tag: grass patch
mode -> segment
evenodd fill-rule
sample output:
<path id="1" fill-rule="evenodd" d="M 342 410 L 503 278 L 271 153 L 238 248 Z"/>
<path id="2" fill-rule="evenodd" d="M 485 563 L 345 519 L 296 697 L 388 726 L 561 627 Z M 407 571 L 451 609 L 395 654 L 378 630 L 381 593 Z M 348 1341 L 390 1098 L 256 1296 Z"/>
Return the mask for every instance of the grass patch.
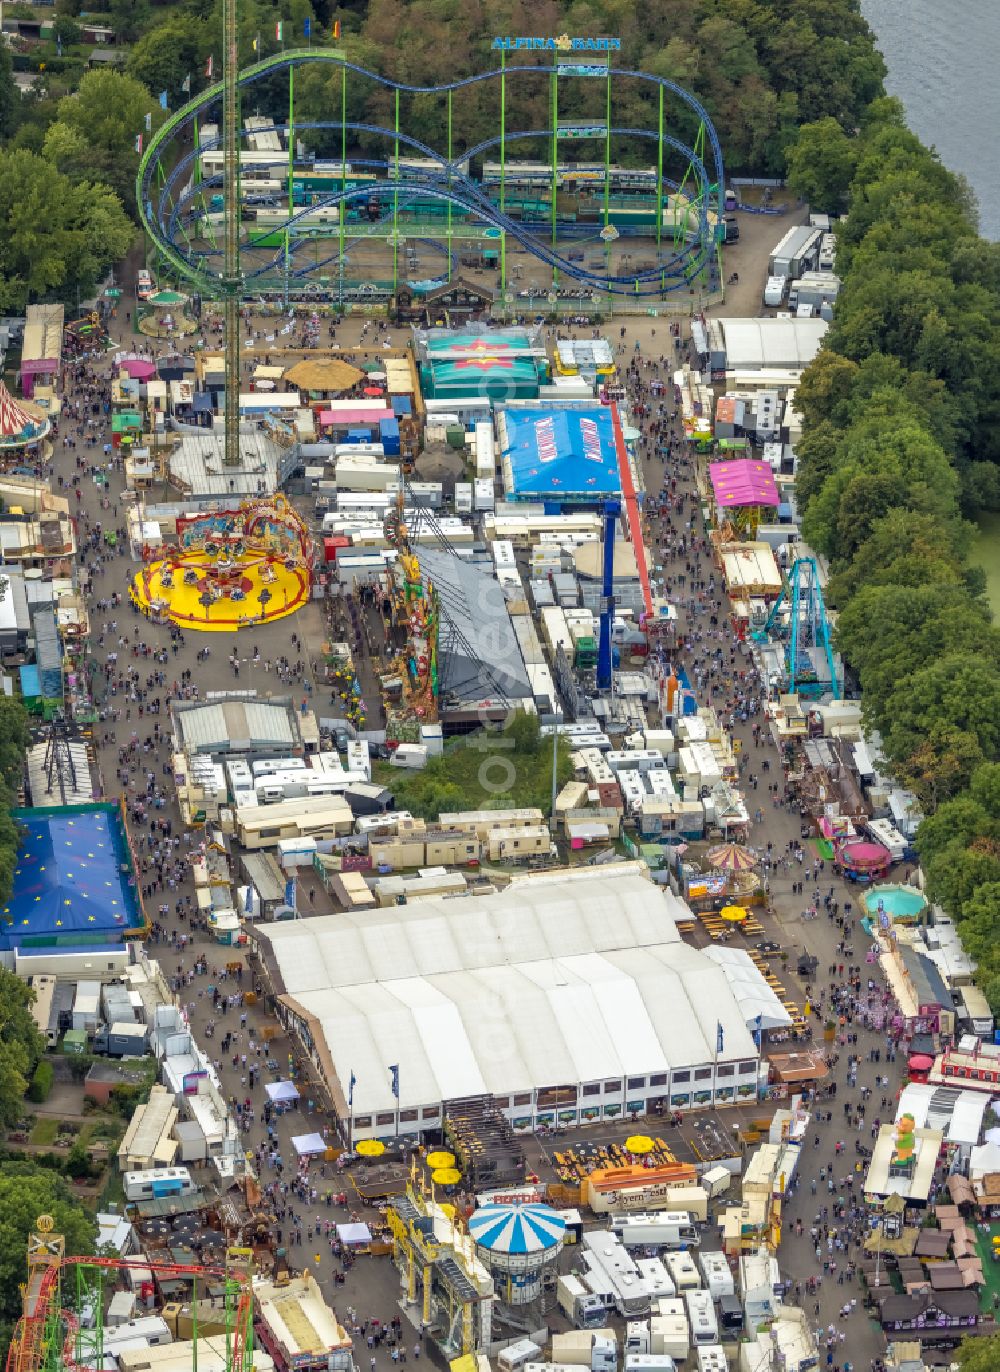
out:
<path id="1" fill-rule="evenodd" d="M 54 1144 L 57 1137 L 59 1121 L 53 1117 L 44 1117 L 37 1121 L 30 1135 L 30 1141 L 33 1145 L 50 1146 Z"/>
<path id="2" fill-rule="evenodd" d="M 536 717 L 520 713 L 503 730 L 478 732 L 449 742 L 441 756 L 430 759 L 424 770 L 412 771 L 377 762 L 373 768 L 373 779 L 393 792 L 397 806 L 427 820 L 436 819 L 442 811 L 536 807 L 548 815 L 551 800 L 552 740 L 541 736 Z M 571 775 L 568 746 L 560 739 L 556 786 L 561 787 Z"/>

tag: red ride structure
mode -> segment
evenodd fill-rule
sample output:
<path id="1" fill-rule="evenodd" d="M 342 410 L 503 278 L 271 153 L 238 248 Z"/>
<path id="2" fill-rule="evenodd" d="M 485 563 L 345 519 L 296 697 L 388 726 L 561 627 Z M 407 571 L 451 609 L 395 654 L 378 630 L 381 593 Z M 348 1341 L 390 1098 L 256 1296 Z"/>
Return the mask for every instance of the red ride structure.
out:
<path id="1" fill-rule="evenodd" d="M 112 1281 L 123 1269 L 150 1270 L 154 1278 L 190 1280 L 192 1312 L 196 1309 L 199 1282 L 224 1285 L 226 1372 L 253 1372 L 253 1310 L 251 1249 L 229 1247 L 223 1266 L 186 1265 L 151 1261 L 144 1258 L 106 1258 L 66 1255 L 64 1236 L 55 1232 L 51 1215 L 40 1216 L 27 1244 L 28 1280 L 24 1287 L 22 1311 L 7 1354 L 5 1372 L 96 1372 L 103 1367 L 104 1285 L 110 1273 Z M 93 1327 L 87 1327 L 81 1318 L 86 1310 L 94 1316 Z"/>

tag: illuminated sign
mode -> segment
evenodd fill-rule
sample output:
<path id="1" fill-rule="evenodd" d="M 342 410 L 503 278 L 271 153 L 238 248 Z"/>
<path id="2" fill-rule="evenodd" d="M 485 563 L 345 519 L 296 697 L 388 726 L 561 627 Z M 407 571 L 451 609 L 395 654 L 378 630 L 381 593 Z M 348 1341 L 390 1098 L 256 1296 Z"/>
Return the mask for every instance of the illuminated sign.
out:
<path id="1" fill-rule="evenodd" d="M 555 70 L 558 77 L 576 76 L 581 77 L 605 77 L 609 74 L 606 66 L 590 64 L 558 64 Z"/>
<path id="2" fill-rule="evenodd" d="M 492 49 L 505 51 L 534 50 L 567 52 L 588 51 L 598 51 L 602 52 L 617 51 L 621 50 L 621 40 L 617 38 L 573 37 L 564 34 L 554 38 L 498 36 L 493 39 Z"/>

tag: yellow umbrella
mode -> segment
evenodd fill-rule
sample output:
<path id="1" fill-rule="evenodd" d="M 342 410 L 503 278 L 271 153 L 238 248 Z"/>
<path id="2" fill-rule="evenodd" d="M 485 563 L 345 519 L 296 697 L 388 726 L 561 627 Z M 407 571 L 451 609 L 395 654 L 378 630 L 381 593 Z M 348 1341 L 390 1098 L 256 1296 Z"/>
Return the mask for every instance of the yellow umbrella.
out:
<path id="1" fill-rule="evenodd" d="M 642 1155 L 651 1152 L 655 1146 L 654 1141 L 651 1137 L 642 1135 L 637 1135 L 627 1138 L 624 1145 L 627 1151 L 636 1155 Z"/>
<path id="2" fill-rule="evenodd" d="M 748 915 L 747 909 L 734 905 L 724 907 L 720 912 L 722 920 L 734 923 L 740 923 L 747 919 Z"/>
<path id="3" fill-rule="evenodd" d="M 381 1156 L 385 1151 L 385 1145 L 380 1140 L 374 1139 L 366 1139 L 360 1141 L 355 1148 L 356 1153 L 361 1157 L 370 1158 L 375 1158 Z"/>
<path id="4" fill-rule="evenodd" d="M 457 1210 L 456 1206 L 449 1202 L 441 1202 L 439 1208 L 446 1217 L 453 1220 L 456 1216 Z"/>
<path id="5" fill-rule="evenodd" d="M 461 1178 L 461 1174 L 458 1169 L 452 1167 L 435 1169 L 432 1173 L 432 1180 L 436 1185 L 449 1186 L 457 1184 Z"/>
<path id="6" fill-rule="evenodd" d="M 427 1166 L 432 1169 L 447 1168 L 454 1167 L 456 1160 L 455 1155 L 450 1152 L 443 1150 L 437 1150 L 428 1154 L 425 1159 Z"/>

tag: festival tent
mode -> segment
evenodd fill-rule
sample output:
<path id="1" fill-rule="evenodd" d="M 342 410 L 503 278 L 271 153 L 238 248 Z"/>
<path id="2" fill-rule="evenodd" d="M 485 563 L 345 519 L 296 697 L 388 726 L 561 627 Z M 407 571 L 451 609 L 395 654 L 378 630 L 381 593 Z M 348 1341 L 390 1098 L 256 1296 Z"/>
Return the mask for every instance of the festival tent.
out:
<path id="1" fill-rule="evenodd" d="M 293 1136 L 292 1143 L 298 1156 L 301 1157 L 326 1153 L 328 1146 L 327 1142 L 319 1132 L 298 1136 Z"/>
<path id="2" fill-rule="evenodd" d="M 293 1082 L 286 1080 L 281 1080 L 273 1083 L 267 1083 L 265 1089 L 269 1100 L 273 1103 L 278 1103 L 294 1101 L 299 1099 L 299 1093 Z"/>
<path id="3" fill-rule="evenodd" d="M 371 1243 L 372 1238 L 370 1228 L 364 1222 L 352 1222 L 350 1223 L 338 1223 L 336 1227 L 337 1235 L 341 1243 L 349 1247 L 360 1247 Z"/>
<path id="4" fill-rule="evenodd" d="M 31 413 L 12 396 L 4 383 L 0 379 L 0 446 L 9 447 L 21 447 L 37 441 L 44 437 L 50 427 L 49 421 L 37 413 Z"/>

